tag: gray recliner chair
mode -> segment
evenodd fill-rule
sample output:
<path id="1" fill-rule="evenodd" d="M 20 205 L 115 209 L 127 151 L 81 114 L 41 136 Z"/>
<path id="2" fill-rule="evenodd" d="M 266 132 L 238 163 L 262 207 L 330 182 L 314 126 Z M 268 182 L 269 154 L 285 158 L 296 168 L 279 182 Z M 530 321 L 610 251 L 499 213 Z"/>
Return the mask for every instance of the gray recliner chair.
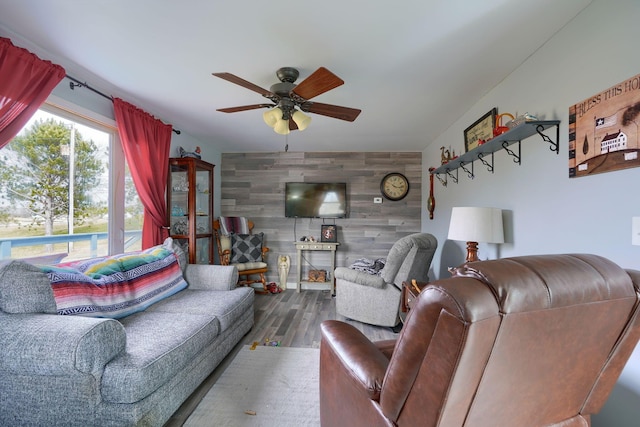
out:
<path id="1" fill-rule="evenodd" d="M 336 309 L 337 313 L 350 319 L 379 326 L 392 327 L 398 325 L 401 296 L 402 283 L 414 279 L 420 282 L 427 282 L 429 269 L 437 247 L 437 240 L 433 235 L 426 233 L 416 233 L 401 238 L 393 245 L 388 254 L 385 265 L 378 275 L 343 267 L 336 268 L 334 274 L 336 282 Z"/>

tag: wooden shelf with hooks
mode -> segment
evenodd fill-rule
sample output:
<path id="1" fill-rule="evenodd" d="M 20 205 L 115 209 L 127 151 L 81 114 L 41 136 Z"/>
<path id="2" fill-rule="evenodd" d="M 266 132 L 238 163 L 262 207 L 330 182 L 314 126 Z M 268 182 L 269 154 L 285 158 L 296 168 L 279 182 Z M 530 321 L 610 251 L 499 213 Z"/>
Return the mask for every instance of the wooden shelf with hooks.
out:
<path id="1" fill-rule="evenodd" d="M 474 179 L 474 161 L 480 161 L 492 174 L 494 170 L 493 163 L 493 157 L 495 152 L 504 149 L 513 159 L 515 163 L 521 164 L 521 141 L 537 133 L 546 142 L 550 144 L 550 150 L 559 154 L 559 120 L 538 120 L 534 121 L 528 121 L 516 126 L 508 131 L 467 152 L 431 171 L 431 174 L 436 175 L 442 184 L 446 186 L 449 177 L 456 183 L 458 182 L 458 170 L 462 169 L 470 179 Z M 555 126 L 556 130 L 556 137 L 554 141 L 544 133 L 545 130 Z M 517 143 L 517 152 L 509 146 Z M 445 175 L 443 179 L 438 175 Z"/>

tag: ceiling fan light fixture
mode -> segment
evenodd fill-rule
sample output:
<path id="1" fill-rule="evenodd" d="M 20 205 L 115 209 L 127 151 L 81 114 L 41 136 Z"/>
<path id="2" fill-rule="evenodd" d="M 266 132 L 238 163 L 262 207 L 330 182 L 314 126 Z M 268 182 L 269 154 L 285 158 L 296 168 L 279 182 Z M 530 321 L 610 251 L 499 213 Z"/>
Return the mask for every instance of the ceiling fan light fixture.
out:
<path id="1" fill-rule="evenodd" d="M 292 116 L 292 118 L 296 124 L 299 130 L 302 131 L 306 129 L 310 123 L 311 121 L 311 117 L 296 109 Z"/>
<path id="2" fill-rule="evenodd" d="M 286 135 L 290 133 L 289 124 L 288 120 L 283 120 L 285 119 L 280 118 L 277 122 L 274 127 L 274 131 L 279 134 L 284 135 Z"/>
<path id="3" fill-rule="evenodd" d="M 233 113 L 264 108 L 271 108 L 263 114 L 263 121 L 276 132 L 285 136 L 292 130 L 305 130 L 312 120 L 306 113 L 320 114 L 328 117 L 353 122 L 362 110 L 357 109 L 308 101 L 317 96 L 344 84 L 343 80 L 324 67 L 318 69 L 298 84 L 295 83 L 299 75 L 299 71 L 291 67 L 282 67 L 275 73 L 281 82 L 272 85 L 270 91 L 239 77 L 227 72 L 219 73 L 213 73 L 214 76 L 258 93 L 269 100 L 273 104 L 256 104 L 217 109 L 218 112 Z"/>
<path id="4" fill-rule="evenodd" d="M 268 126 L 273 128 L 278 122 L 278 121 L 282 119 L 282 111 L 280 108 L 276 107 L 263 113 L 263 119 L 264 121 Z"/>

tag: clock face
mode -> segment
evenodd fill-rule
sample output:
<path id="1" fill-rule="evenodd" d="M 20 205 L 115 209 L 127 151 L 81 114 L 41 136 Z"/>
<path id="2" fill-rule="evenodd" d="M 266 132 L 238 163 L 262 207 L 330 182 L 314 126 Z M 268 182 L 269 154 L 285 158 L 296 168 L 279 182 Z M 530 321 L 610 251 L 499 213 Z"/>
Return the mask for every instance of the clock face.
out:
<path id="1" fill-rule="evenodd" d="M 397 201 L 403 199 L 408 194 L 409 188 L 409 183 L 406 177 L 399 173 L 390 173 L 383 178 L 381 182 L 381 192 L 384 197 L 388 199 L 393 201 Z"/>

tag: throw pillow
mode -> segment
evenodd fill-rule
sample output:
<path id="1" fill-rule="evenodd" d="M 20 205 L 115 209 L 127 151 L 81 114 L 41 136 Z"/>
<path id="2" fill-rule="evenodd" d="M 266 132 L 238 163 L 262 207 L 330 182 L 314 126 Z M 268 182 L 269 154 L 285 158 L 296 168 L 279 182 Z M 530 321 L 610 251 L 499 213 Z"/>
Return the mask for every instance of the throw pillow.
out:
<path id="1" fill-rule="evenodd" d="M 262 261 L 263 232 L 255 234 L 239 234 L 231 233 L 231 264 Z"/>
<path id="2" fill-rule="evenodd" d="M 0 310 L 9 313 L 43 313 L 56 314 L 56 304 L 48 277 L 38 267 L 22 261 L 16 260 L 7 260 L 0 263 Z"/>

